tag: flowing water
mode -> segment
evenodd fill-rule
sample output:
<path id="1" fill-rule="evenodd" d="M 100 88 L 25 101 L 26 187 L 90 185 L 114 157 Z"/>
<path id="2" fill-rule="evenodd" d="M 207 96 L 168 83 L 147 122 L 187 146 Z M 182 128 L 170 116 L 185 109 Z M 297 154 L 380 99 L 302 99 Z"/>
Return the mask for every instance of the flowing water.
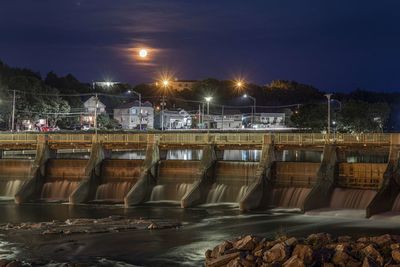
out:
<path id="1" fill-rule="evenodd" d="M 374 190 L 349 189 L 349 188 L 335 188 L 331 198 L 330 208 L 339 209 L 366 209 L 369 204 L 375 196 L 377 192 Z"/>
<path id="2" fill-rule="evenodd" d="M 25 182 L 31 178 L 31 169 L 33 161 L 25 159 L 0 159 L 0 197 L 13 198 L 20 188 L 22 187 Z"/>
<path id="3" fill-rule="evenodd" d="M 69 197 L 79 185 L 81 180 L 89 178 L 85 174 L 85 168 L 88 161 L 83 159 L 49 159 L 46 165 L 46 169 L 45 182 L 42 188 L 41 199 L 48 201 L 67 201 Z"/>
<path id="4" fill-rule="evenodd" d="M 311 188 L 304 188 L 288 187 L 285 187 L 281 188 L 274 188 L 272 194 L 272 205 L 279 208 L 302 208 L 305 200 L 308 195 L 311 191 Z"/>
<path id="5" fill-rule="evenodd" d="M 58 181 L 46 182 L 43 186 L 41 194 L 41 199 L 49 201 L 68 201 L 69 196 L 78 188 L 80 182 L 78 181 L 60 180 Z"/>
<path id="6" fill-rule="evenodd" d="M 258 162 L 251 162 L 229 161 L 220 161 L 216 163 L 215 178 L 215 182 L 212 187 L 207 197 L 207 203 L 216 203 L 229 202 L 236 203 L 241 201 L 247 192 L 249 186 L 254 182 L 257 168 L 258 166 Z"/>
<path id="7" fill-rule="evenodd" d="M 180 201 L 191 189 L 193 184 L 196 180 L 200 178 L 199 167 L 200 169 L 200 161 L 178 160 L 162 160 L 159 165 L 159 175 L 158 179 L 157 184 L 153 189 L 150 197 L 150 201 Z"/>
<path id="8" fill-rule="evenodd" d="M 135 184 L 139 178 L 141 173 L 141 167 L 143 163 L 143 160 L 112 159 L 111 159 L 108 159 L 103 161 L 101 168 L 101 183 L 97 189 L 95 200 L 107 201 L 116 202 L 123 202 L 124 198 Z"/>

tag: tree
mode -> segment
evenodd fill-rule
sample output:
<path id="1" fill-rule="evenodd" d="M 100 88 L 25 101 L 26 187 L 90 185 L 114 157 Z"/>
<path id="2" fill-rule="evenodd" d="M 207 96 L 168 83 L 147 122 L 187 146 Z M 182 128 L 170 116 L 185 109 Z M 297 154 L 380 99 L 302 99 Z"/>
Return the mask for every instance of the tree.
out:
<path id="1" fill-rule="evenodd" d="M 308 105 L 303 105 L 291 115 L 291 122 L 294 126 L 302 129 L 316 131 L 320 131 L 326 128 L 327 124 L 327 106 L 320 104 L 306 104 Z"/>

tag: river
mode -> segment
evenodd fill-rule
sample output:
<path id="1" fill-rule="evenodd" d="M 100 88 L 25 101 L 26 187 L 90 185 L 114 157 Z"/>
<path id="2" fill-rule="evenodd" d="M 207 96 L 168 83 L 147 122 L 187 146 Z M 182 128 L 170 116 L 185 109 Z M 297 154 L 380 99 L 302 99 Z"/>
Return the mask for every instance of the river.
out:
<path id="1" fill-rule="evenodd" d="M 61 262 L 75 261 L 82 262 L 93 262 L 97 260 L 111 262 L 124 262 L 117 266 L 202 266 L 204 259 L 204 252 L 225 240 L 247 234 L 253 234 L 268 237 L 274 237 L 279 234 L 287 234 L 301 237 L 316 232 L 328 232 L 334 235 L 349 235 L 353 236 L 376 235 L 385 233 L 400 234 L 398 227 L 400 220 L 371 219 L 338 217 L 277 212 L 241 213 L 236 207 L 229 205 L 210 206 L 187 209 L 181 209 L 177 205 L 167 204 L 154 204 L 128 208 L 116 205 L 85 205 L 71 206 L 64 204 L 31 204 L 17 205 L 9 201 L 0 201 L 0 223 L 41 222 L 39 221 L 65 220 L 69 218 L 99 218 L 114 215 L 121 215 L 131 218 L 159 218 L 177 220 L 183 223 L 182 228 L 150 231 L 136 231 L 49 238 L 35 237 L 23 244 L 15 239 L 11 240 L 7 235 L 0 237 L 0 257 L 17 257 L 27 259 L 33 258 Z M 3 251 L 12 248 L 15 254 L 8 254 Z M 73 238 L 75 245 L 68 245 Z"/>

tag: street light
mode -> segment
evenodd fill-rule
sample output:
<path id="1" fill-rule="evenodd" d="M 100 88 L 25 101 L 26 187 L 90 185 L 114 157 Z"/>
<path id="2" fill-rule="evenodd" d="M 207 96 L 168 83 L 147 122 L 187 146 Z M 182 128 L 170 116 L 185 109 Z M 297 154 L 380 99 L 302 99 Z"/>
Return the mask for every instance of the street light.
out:
<path id="1" fill-rule="evenodd" d="M 133 93 L 138 96 L 139 100 L 139 129 L 142 130 L 142 115 L 141 106 L 142 102 L 141 98 L 141 94 L 133 90 L 128 90 L 127 93 L 129 94 Z"/>
<path id="2" fill-rule="evenodd" d="M 162 87 L 164 88 L 162 96 L 161 111 L 161 120 L 162 128 L 161 126 L 162 132 L 164 129 L 164 109 L 166 104 L 165 101 L 165 93 L 168 88 L 168 87 L 170 83 L 168 79 L 162 79 Z"/>
<path id="3" fill-rule="evenodd" d="M 330 136 L 331 120 L 331 114 L 330 110 L 331 104 L 330 106 L 331 100 L 331 98 L 332 94 L 325 94 L 326 98 L 327 96 L 328 110 L 328 117 L 327 121 L 328 125 L 327 130 L 328 138 L 331 138 L 328 136 Z"/>
<path id="4" fill-rule="evenodd" d="M 245 84 L 245 81 L 242 79 L 237 79 L 236 81 L 235 79 L 235 83 L 234 85 L 238 92 L 239 90 L 239 92 L 244 88 Z"/>
<path id="5" fill-rule="evenodd" d="M 256 98 L 253 97 L 247 94 L 244 94 L 243 96 L 244 98 L 248 98 L 252 100 L 253 101 L 252 116 L 251 122 L 253 127 L 255 112 L 256 114 Z"/>
<path id="6" fill-rule="evenodd" d="M 208 114 L 207 123 L 207 129 L 211 128 L 210 127 L 210 123 L 209 110 L 209 105 L 212 99 L 212 97 L 210 96 L 206 97 L 203 98 L 206 100 L 207 106 L 207 116 Z M 203 110 L 203 119 L 204 117 L 204 108 Z"/>

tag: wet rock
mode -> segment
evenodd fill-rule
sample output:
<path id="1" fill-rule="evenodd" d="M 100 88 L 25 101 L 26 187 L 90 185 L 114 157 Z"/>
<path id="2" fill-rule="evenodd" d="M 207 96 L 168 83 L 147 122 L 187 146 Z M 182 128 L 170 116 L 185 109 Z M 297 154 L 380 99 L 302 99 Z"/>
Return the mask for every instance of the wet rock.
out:
<path id="1" fill-rule="evenodd" d="M 223 243 L 215 247 L 214 248 L 211 253 L 211 257 L 214 258 L 218 257 L 219 256 L 224 254 L 233 247 L 231 242 L 227 241 L 224 241 Z"/>
<path id="2" fill-rule="evenodd" d="M 370 240 L 372 242 L 380 246 L 383 246 L 384 245 L 392 242 L 392 239 L 390 235 L 388 234 L 384 234 L 386 235 L 383 235 L 375 237 L 371 237 Z"/>
<path id="3" fill-rule="evenodd" d="M 292 256 L 295 256 L 307 264 L 311 263 L 313 256 L 313 251 L 310 246 L 307 245 L 297 244 L 292 253 Z"/>
<path id="4" fill-rule="evenodd" d="M 391 255 L 394 261 L 398 263 L 400 263 L 400 249 L 393 249 L 391 253 Z"/>
<path id="5" fill-rule="evenodd" d="M 210 259 L 212 254 L 212 252 L 209 248 L 205 253 L 205 255 L 206 259 Z"/>
<path id="6" fill-rule="evenodd" d="M 381 266 L 383 266 L 384 262 L 384 260 L 380 253 L 376 250 L 372 244 L 370 245 L 369 245 L 363 249 L 362 250 L 361 252 L 365 255 L 365 258 L 371 259 L 375 262 L 379 264 Z M 364 266 L 364 263 L 363 264 Z"/>
<path id="7" fill-rule="evenodd" d="M 293 237 L 291 238 L 290 238 L 284 241 L 284 242 L 287 246 L 291 246 L 290 247 L 295 245 L 297 243 L 297 239 Z"/>
<path id="8" fill-rule="evenodd" d="M 150 230 L 155 229 L 159 229 L 159 227 L 156 223 L 152 223 L 146 228 Z"/>
<path id="9" fill-rule="evenodd" d="M 240 256 L 240 252 L 235 252 L 237 253 L 234 253 L 223 255 L 215 259 L 213 259 L 206 261 L 206 266 L 209 267 L 217 267 L 226 265 L 228 263 L 234 259 Z"/>
<path id="10" fill-rule="evenodd" d="M 349 236 L 339 236 L 337 239 L 339 243 L 343 243 L 347 242 L 346 243 L 351 241 L 353 239 Z"/>
<path id="11" fill-rule="evenodd" d="M 243 238 L 239 240 L 233 245 L 234 247 L 235 248 L 239 250 L 253 250 L 255 246 L 255 244 L 253 240 L 253 237 L 249 235 L 248 235 Z"/>
<path id="12" fill-rule="evenodd" d="M 363 261 L 362 267 L 377 267 L 384 266 L 378 263 L 373 259 L 369 257 L 365 257 Z"/>
<path id="13" fill-rule="evenodd" d="M 296 256 L 292 256 L 292 257 L 288 259 L 288 260 L 284 262 L 283 267 L 305 267 L 305 265 L 303 261 L 304 260 L 302 260 Z"/>
<path id="14" fill-rule="evenodd" d="M 9 262 L 10 264 L 10 260 L 4 259 L 0 259 L 0 267 L 6 267 Z"/>
<path id="15" fill-rule="evenodd" d="M 357 266 L 362 265 L 358 262 L 348 254 L 346 252 L 342 251 L 336 251 L 332 258 L 332 263 L 333 263 L 338 266 Z"/>
<path id="16" fill-rule="evenodd" d="M 279 243 L 275 245 L 272 248 L 265 252 L 263 256 L 263 260 L 268 263 L 281 262 L 285 261 L 288 257 L 288 252 L 286 246 L 283 244 L 285 243 Z"/>

